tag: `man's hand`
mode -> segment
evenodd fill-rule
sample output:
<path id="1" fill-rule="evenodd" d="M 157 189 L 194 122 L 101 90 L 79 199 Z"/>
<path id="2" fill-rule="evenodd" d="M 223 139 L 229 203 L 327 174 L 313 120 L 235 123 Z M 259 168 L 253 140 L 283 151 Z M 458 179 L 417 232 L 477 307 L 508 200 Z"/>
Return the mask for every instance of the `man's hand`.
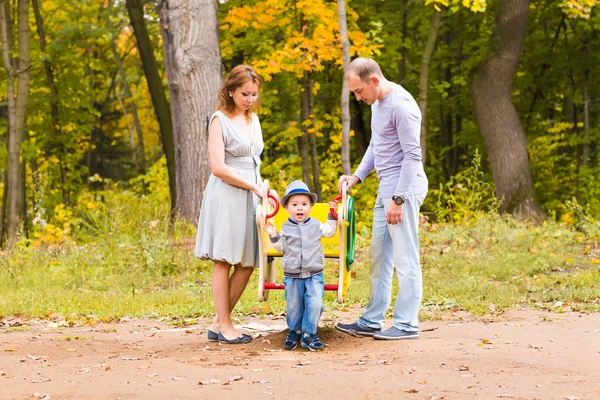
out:
<path id="1" fill-rule="evenodd" d="M 402 222 L 403 209 L 404 205 L 405 204 L 399 205 L 398 205 L 393 201 L 392 201 L 387 210 L 386 215 L 386 219 L 388 224 L 390 224 L 394 225 L 399 223 Z"/>
<path id="2" fill-rule="evenodd" d="M 342 175 L 339 179 L 338 184 L 338 188 L 340 193 L 342 192 L 343 182 L 347 182 L 347 190 L 349 191 L 351 187 L 358 183 L 360 181 L 358 177 L 354 175 Z"/>
<path id="3" fill-rule="evenodd" d="M 263 228 L 269 235 L 271 237 L 272 237 L 276 236 L 278 232 L 277 231 L 276 227 L 274 226 L 270 220 L 267 220 Z"/>

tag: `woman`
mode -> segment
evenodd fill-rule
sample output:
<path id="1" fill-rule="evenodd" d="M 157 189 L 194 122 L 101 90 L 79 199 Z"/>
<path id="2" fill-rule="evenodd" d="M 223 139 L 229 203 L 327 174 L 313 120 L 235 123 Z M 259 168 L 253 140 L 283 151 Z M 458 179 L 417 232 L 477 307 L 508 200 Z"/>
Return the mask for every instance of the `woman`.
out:
<path id="1" fill-rule="evenodd" d="M 238 65 L 230 72 L 219 93 L 219 106 L 210 121 L 208 145 L 211 174 L 205 190 L 200 214 L 195 252 L 197 258 L 214 260 L 212 287 L 217 316 L 208 331 L 208 340 L 234 344 L 250 343 L 252 337 L 235 329 L 231 320 L 231 312 L 242 294 L 258 262 L 258 240 L 254 218 L 254 212 L 262 193 L 259 169 L 260 158 L 264 145 L 258 117 L 253 112 L 259 107 L 259 91 L 262 81 L 254 69 L 246 65 Z M 230 277 L 231 265 L 235 269 Z"/>

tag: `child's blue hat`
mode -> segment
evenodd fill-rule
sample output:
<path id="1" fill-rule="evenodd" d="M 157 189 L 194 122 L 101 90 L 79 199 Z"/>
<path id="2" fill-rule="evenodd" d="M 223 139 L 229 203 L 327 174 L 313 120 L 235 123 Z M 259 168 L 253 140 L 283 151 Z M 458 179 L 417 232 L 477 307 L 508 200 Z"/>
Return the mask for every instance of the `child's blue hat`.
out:
<path id="1" fill-rule="evenodd" d="M 301 194 L 309 196 L 313 205 L 317 200 L 317 195 L 310 192 L 307 185 L 303 182 L 299 180 L 295 180 L 288 185 L 286 189 L 286 194 L 280 199 L 280 203 L 285 207 L 289 198 L 295 195 Z"/>

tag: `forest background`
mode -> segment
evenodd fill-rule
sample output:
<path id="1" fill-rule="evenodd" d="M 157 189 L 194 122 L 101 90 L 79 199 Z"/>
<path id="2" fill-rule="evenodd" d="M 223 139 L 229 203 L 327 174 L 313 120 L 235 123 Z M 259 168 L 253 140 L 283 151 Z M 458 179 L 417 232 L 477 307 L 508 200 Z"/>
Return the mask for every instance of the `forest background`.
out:
<path id="1" fill-rule="evenodd" d="M 426 1 L 234 0 L 226 1 L 0 0 L 2 68 L 0 72 L 0 235 L 3 249 L 0 264 L 0 315 L 44 316 L 55 313 L 90 318 L 118 318 L 124 315 L 169 315 L 184 317 L 210 313 L 210 264 L 195 260 L 192 253 L 196 222 L 209 170 L 206 143 L 208 117 L 212 114 L 223 75 L 241 62 L 254 66 L 264 79 L 259 116 L 265 141 L 261 173 L 280 193 L 292 179 L 304 179 L 324 202 L 336 195 L 338 176 L 356 168 L 370 141 L 370 108 L 351 97 L 343 86 L 343 68 L 352 57 L 367 56 L 377 60 L 387 78 L 404 86 L 417 100 L 423 114 L 421 138 L 430 191 L 423 206 L 423 266 L 426 279 L 425 312 L 455 308 L 481 313 L 525 303 L 551 308 L 600 308 L 600 239 L 599 90 L 600 19 L 595 0 L 461 0 Z M 369 233 L 377 183 L 374 175 L 356 190 L 359 235 L 357 279 L 348 301 L 366 301 Z M 249 289 L 242 300 L 242 311 L 263 313 L 281 309 L 282 298 L 260 306 Z"/>

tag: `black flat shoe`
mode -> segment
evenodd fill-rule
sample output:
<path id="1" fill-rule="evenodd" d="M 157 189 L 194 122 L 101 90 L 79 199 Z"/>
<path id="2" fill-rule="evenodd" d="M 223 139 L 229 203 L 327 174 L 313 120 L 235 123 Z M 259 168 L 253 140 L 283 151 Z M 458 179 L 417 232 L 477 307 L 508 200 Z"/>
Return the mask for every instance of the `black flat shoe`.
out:
<path id="1" fill-rule="evenodd" d="M 226 338 L 220 333 L 218 335 L 218 340 L 220 343 L 233 344 L 246 344 L 251 342 L 252 340 L 252 336 L 247 334 L 243 334 L 240 336 L 234 339 L 230 340 Z"/>
<path id="2" fill-rule="evenodd" d="M 207 333 L 208 341 L 211 342 L 215 342 L 219 341 L 219 333 L 212 331 L 209 328 Z"/>

